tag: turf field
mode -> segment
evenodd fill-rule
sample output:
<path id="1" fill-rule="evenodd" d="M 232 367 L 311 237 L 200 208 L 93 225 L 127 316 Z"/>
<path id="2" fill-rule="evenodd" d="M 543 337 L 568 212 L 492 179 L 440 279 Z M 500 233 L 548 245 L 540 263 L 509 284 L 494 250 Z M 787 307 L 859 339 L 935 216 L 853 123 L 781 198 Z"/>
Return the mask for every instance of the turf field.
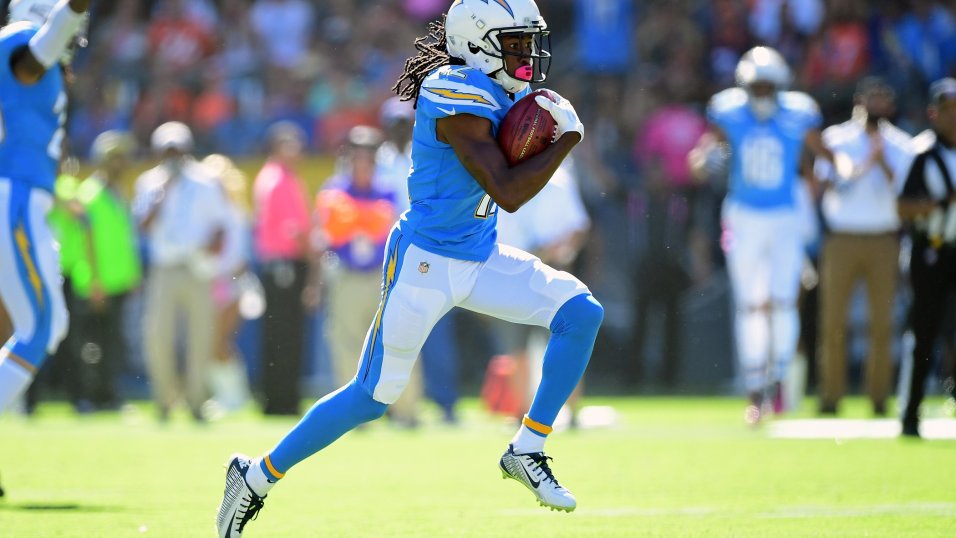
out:
<path id="1" fill-rule="evenodd" d="M 556 434 L 549 446 L 557 476 L 578 495 L 579 509 L 572 514 L 545 511 L 519 483 L 501 480 L 495 464 L 513 429 L 483 414 L 474 401 L 465 406 L 463 425 L 456 428 L 428 425 L 418 432 L 399 431 L 382 423 L 351 434 L 315 458 L 300 465 L 272 492 L 260 517 L 247 528 L 247 537 L 736 537 L 918 537 L 953 536 L 956 529 L 956 442 L 888 439 L 782 440 L 742 427 L 741 402 L 736 399 L 596 399 L 587 403 L 613 406 L 620 414 L 617 428 Z M 0 538 L 83 537 L 213 537 L 214 512 L 223 487 L 222 461 L 233 451 L 262 452 L 293 423 L 289 420 L 263 420 L 251 412 L 199 428 L 181 417 L 165 427 L 157 426 L 145 404 L 127 413 L 78 418 L 61 406 L 49 404 L 32 420 L 8 416 L 0 420 L 0 478 L 9 495 L 0 502 Z M 864 404 L 852 401 L 846 415 L 864 418 Z"/>

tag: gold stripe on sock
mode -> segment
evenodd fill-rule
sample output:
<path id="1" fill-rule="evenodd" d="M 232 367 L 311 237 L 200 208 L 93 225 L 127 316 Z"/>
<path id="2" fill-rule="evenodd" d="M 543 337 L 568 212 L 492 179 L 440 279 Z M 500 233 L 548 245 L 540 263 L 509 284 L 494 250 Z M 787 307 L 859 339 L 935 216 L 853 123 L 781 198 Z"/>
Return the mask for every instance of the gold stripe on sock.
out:
<path id="1" fill-rule="evenodd" d="M 548 435 L 554 431 L 552 427 L 535 421 L 526 415 L 522 420 L 523 425 L 536 432 L 543 435 Z"/>
<path id="2" fill-rule="evenodd" d="M 269 455 L 265 455 L 263 459 L 269 472 L 275 477 L 279 479 L 283 478 L 285 475 L 285 473 L 281 473 L 276 470 L 272 463 Z"/>

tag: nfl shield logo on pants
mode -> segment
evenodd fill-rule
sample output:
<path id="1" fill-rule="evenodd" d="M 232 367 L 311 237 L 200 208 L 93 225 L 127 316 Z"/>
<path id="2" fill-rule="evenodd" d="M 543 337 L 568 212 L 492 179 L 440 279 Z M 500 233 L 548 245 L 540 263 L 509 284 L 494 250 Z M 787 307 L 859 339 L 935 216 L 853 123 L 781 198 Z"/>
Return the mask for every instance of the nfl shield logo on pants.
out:
<path id="1" fill-rule="evenodd" d="M 426 274 L 429 270 L 430 266 L 428 262 L 422 261 L 419 265 L 418 269 L 421 274 Z"/>

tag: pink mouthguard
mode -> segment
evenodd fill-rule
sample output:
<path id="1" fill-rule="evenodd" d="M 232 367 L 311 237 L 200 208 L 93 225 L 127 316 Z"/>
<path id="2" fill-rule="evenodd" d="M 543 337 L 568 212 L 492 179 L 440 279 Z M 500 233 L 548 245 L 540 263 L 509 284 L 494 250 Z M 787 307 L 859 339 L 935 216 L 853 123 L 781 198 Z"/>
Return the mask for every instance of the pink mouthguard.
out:
<path id="1" fill-rule="evenodd" d="M 520 67 L 516 70 L 515 77 L 516 78 L 523 81 L 531 81 L 533 74 L 533 70 L 532 66 L 525 65 Z"/>

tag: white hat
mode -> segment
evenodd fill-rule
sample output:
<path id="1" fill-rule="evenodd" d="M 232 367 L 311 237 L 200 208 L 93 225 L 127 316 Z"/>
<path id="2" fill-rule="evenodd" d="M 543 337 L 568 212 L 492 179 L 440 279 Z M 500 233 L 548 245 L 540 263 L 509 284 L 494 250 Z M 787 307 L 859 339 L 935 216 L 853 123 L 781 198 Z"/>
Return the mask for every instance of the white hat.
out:
<path id="1" fill-rule="evenodd" d="M 154 152 L 161 153 L 169 149 L 175 149 L 186 154 L 193 149 L 193 137 L 189 127 L 182 123 L 176 121 L 172 121 L 163 124 L 156 128 L 152 134 L 151 139 L 151 146 Z"/>
<path id="2" fill-rule="evenodd" d="M 94 163 L 100 164 L 106 160 L 110 155 L 117 154 L 121 154 L 128 157 L 136 148 L 136 144 L 133 138 L 129 133 L 117 130 L 108 130 L 98 135 L 94 140 L 91 146 L 90 157 Z"/>

